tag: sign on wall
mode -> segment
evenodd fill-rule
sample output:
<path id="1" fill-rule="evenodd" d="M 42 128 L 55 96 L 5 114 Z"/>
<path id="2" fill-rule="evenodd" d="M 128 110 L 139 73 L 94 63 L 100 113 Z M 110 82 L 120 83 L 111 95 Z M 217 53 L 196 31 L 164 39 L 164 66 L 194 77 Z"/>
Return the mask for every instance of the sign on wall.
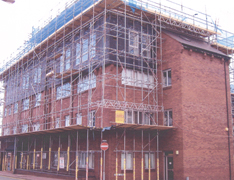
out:
<path id="1" fill-rule="evenodd" d="M 115 122 L 118 123 L 124 123 L 124 111 L 118 110 L 116 110 L 115 115 Z"/>

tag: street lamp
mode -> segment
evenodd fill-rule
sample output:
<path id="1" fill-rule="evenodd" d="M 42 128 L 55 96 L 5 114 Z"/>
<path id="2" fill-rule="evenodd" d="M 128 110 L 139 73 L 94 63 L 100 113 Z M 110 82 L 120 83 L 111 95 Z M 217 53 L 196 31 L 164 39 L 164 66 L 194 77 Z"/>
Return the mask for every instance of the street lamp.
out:
<path id="1" fill-rule="evenodd" d="M 15 0 L 1 0 L 3 1 L 11 4 L 15 3 Z"/>

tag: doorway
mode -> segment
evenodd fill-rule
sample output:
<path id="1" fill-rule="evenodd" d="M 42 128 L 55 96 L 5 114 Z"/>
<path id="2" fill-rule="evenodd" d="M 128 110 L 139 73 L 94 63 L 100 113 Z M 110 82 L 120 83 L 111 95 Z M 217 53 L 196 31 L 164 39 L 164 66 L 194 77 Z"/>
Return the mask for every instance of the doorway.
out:
<path id="1" fill-rule="evenodd" d="M 165 180 L 174 180 L 174 174 L 173 165 L 174 167 L 173 162 L 173 151 L 169 151 L 165 152 L 165 158 L 164 163 L 165 161 Z"/>

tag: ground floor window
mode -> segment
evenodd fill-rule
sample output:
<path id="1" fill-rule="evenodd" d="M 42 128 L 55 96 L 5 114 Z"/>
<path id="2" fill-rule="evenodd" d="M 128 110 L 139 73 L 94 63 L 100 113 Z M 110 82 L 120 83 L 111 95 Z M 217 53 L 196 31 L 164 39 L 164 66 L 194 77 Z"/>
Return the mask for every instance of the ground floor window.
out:
<path id="1" fill-rule="evenodd" d="M 79 156 L 79 160 L 78 164 L 79 168 L 86 168 L 87 152 L 83 151 L 85 152 L 79 152 L 78 158 Z M 93 152 L 89 152 L 88 155 L 88 159 L 89 157 L 88 162 L 88 168 L 90 169 L 94 169 L 94 154 Z"/>
<path id="2" fill-rule="evenodd" d="M 122 153 L 121 156 L 121 169 L 124 170 L 124 160 L 125 158 L 126 166 L 126 170 L 132 170 L 133 168 L 133 154 L 129 152 L 124 153 L 126 154 Z"/>
<path id="3" fill-rule="evenodd" d="M 150 169 L 155 169 L 155 153 L 145 153 L 145 169 L 149 169 L 149 159 L 150 161 Z M 149 157 L 150 155 L 150 159 Z"/>

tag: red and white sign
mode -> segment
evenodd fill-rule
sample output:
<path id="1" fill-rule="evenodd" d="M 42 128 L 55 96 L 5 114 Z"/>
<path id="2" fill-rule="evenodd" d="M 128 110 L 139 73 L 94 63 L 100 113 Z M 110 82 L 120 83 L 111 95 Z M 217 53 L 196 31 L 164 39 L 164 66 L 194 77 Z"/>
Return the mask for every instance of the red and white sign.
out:
<path id="1" fill-rule="evenodd" d="M 109 147 L 108 143 L 104 142 L 102 142 L 100 146 L 101 150 L 106 151 Z"/>

